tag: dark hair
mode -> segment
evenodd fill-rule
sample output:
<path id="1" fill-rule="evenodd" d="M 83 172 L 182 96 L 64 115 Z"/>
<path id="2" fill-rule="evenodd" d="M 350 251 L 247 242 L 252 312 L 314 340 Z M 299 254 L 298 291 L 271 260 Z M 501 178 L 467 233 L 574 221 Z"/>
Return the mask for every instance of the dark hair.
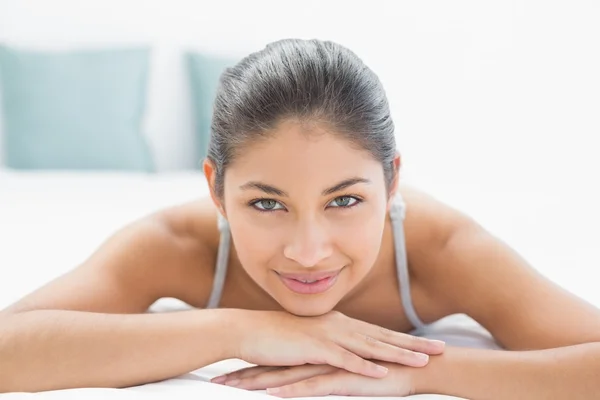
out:
<path id="1" fill-rule="evenodd" d="M 222 200 L 225 170 L 240 152 L 250 144 L 268 138 L 268 131 L 284 118 L 295 118 L 301 121 L 327 123 L 338 134 L 356 148 L 368 151 L 383 167 L 387 191 L 394 177 L 393 159 L 396 149 L 393 123 L 384 89 L 378 77 L 349 49 L 330 41 L 291 39 L 285 39 L 268 44 L 263 50 L 250 54 L 233 67 L 225 70 L 221 76 L 215 99 L 207 157 L 213 162 L 215 170 L 215 193 Z"/>

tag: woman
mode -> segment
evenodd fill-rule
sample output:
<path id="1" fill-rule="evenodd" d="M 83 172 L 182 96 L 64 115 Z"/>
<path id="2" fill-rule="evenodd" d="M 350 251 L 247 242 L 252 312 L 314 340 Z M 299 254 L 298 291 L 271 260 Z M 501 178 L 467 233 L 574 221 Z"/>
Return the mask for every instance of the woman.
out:
<path id="1" fill-rule="evenodd" d="M 512 250 L 464 214 L 399 181 L 401 160 L 395 144 L 393 124 L 384 91 L 377 77 L 350 51 L 332 42 L 283 40 L 245 58 L 222 75 L 215 103 L 208 157 L 202 165 L 210 187 L 210 198 L 166 209 L 121 229 L 80 266 L 1 312 L 0 391 L 32 391 L 85 386 L 123 387 L 169 378 L 223 359 L 240 358 L 258 366 L 216 378 L 212 381 L 248 389 L 265 389 L 280 397 L 309 396 L 332 394 L 402 396 L 415 393 L 439 393 L 475 399 L 592 397 L 600 391 L 600 311 L 543 278 Z M 454 313 L 466 313 L 487 328 L 506 351 L 455 348 L 406 333 Z M 164 297 L 179 298 L 197 309 L 165 314 L 144 313 L 155 300 Z"/>

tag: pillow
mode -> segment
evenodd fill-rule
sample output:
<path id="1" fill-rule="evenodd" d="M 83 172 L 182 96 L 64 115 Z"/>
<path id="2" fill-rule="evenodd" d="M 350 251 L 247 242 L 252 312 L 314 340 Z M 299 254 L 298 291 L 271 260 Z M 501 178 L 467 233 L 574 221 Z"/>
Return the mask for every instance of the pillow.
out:
<path id="1" fill-rule="evenodd" d="M 213 56 L 191 52 L 186 54 L 186 62 L 191 91 L 192 105 L 195 125 L 196 153 L 196 159 L 199 160 L 197 166 L 201 168 L 201 161 L 207 156 L 208 144 L 211 132 L 211 124 L 214 100 L 215 98 L 220 76 L 226 68 L 234 66 L 238 61 L 237 59 Z"/>
<path id="2" fill-rule="evenodd" d="M 4 122 L 4 148 L 7 166 L 16 169 L 62 169 L 154 171 L 153 161 L 147 144 L 142 136 L 140 127 L 145 103 L 150 51 L 146 48 L 134 49 L 57 52 L 34 52 L 0 46 L 0 73 Z"/>

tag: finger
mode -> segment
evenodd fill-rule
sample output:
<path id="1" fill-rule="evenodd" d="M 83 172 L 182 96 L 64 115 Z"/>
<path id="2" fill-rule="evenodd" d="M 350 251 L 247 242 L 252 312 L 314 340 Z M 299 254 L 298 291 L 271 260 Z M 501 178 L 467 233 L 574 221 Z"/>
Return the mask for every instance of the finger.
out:
<path id="1" fill-rule="evenodd" d="M 325 396 L 335 394 L 344 395 L 344 388 L 340 381 L 341 374 L 332 373 L 330 374 L 320 375 L 288 385 L 266 389 L 268 394 L 286 398 L 295 397 L 308 397 Z"/>
<path id="2" fill-rule="evenodd" d="M 383 342 L 371 337 L 356 332 L 344 345 L 346 349 L 364 358 L 392 362 L 414 367 L 422 367 L 428 364 L 429 357 L 427 354 L 417 352 Z"/>
<path id="3" fill-rule="evenodd" d="M 328 365 L 312 365 L 305 365 L 272 371 L 268 371 L 258 375 L 243 379 L 235 383 L 234 387 L 250 390 L 260 390 L 272 387 L 277 387 L 292 384 L 312 377 L 329 373 L 339 370 L 338 368 Z"/>
<path id="4" fill-rule="evenodd" d="M 216 383 L 222 384 L 229 380 L 246 378 L 250 377 L 269 371 L 283 368 L 287 367 L 269 366 L 251 366 L 226 374 L 221 375 L 211 379 L 211 382 Z"/>
<path id="5" fill-rule="evenodd" d="M 277 387 L 267 389 L 267 393 L 280 397 L 308 397 L 332 395 L 345 396 L 366 396 L 370 397 L 377 396 L 386 396 L 401 397 L 411 395 L 411 388 L 410 379 L 405 376 L 400 375 L 381 380 L 349 373 L 342 370 L 337 370 L 337 372 L 321 375 L 288 385 Z"/>
<path id="6" fill-rule="evenodd" d="M 431 355 L 435 355 L 443 353 L 445 346 L 445 342 L 437 340 L 429 339 L 391 330 L 383 327 L 362 322 L 366 325 L 364 330 L 362 329 L 356 331 L 361 332 L 368 332 L 366 334 L 380 341 L 388 344 L 406 349 Z"/>
<path id="7" fill-rule="evenodd" d="M 348 350 L 336 344 L 331 344 L 325 348 L 321 355 L 314 360 L 311 364 L 326 364 L 358 374 L 377 378 L 381 378 L 387 375 L 388 369 L 371 361 L 367 360 Z"/>

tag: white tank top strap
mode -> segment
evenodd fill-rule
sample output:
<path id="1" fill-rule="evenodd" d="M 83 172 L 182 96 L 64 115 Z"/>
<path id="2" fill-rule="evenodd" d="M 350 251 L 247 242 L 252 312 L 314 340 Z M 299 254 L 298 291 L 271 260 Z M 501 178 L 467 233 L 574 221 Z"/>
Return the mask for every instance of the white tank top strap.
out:
<path id="1" fill-rule="evenodd" d="M 206 308 L 217 308 L 221 298 L 227 271 L 228 262 L 228 258 L 230 250 L 230 232 L 228 223 L 221 213 L 217 211 L 218 221 L 218 229 L 220 233 L 220 238 L 214 275 L 213 286 Z"/>
<path id="2" fill-rule="evenodd" d="M 411 296 L 410 284 L 404 227 L 404 221 L 406 214 L 406 204 L 400 194 L 401 193 L 397 193 L 394 198 L 390 210 L 390 218 L 392 225 L 395 254 L 396 268 L 400 291 L 401 301 L 407 317 L 414 327 L 416 331 L 420 331 L 426 326 L 418 316 L 414 307 Z"/>

